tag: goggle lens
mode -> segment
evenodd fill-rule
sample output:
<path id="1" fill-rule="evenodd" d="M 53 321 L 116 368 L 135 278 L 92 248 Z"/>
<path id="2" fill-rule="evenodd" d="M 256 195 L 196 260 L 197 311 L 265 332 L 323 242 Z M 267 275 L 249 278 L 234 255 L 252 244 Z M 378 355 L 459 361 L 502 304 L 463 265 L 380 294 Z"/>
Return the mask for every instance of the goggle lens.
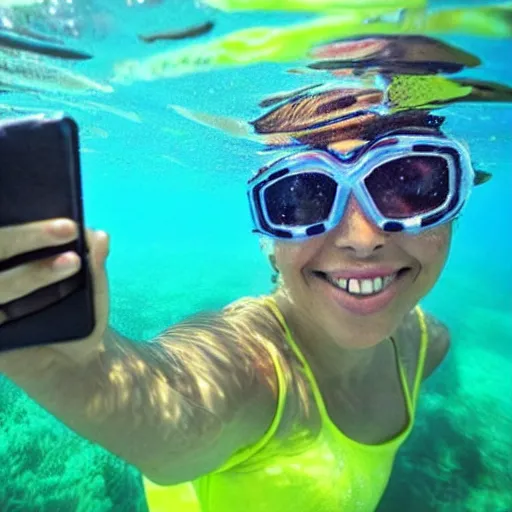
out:
<path id="1" fill-rule="evenodd" d="M 389 218 L 402 219 L 433 211 L 444 203 L 448 197 L 450 188 L 448 163 L 446 159 L 438 156 L 427 156 L 421 155 L 398 158 L 385 163 L 375 168 L 364 180 L 366 187 L 376 206 L 383 215 Z"/>
<path id="2" fill-rule="evenodd" d="M 450 185 L 450 174 L 447 160 L 439 156 L 430 156 L 421 155 L 396 158 L 377 167 L 363 180 L 368 192 L 381 214 L 389 218 L 402 219 L 433 211 L 444 203 L 449 195 Z M 324 222 L 330 217 L 334 205 L 338 185 L 332 178 L 321 172 L 310 171 L 285 176 L 265 188 L 263 197 L 269 220 L 274 225 L 291 227 L 308 226 Z"/>
<path id="3" fill-rule="evenodd" d="M 324 174 L 312 171 L 284 177 L 265 189 L 264 198 L 269 219 L 274 225 L 297 226 L 306 226 L 325 221 L 329 216 L 335 201 L 337 186 L 336 182 Z"/>

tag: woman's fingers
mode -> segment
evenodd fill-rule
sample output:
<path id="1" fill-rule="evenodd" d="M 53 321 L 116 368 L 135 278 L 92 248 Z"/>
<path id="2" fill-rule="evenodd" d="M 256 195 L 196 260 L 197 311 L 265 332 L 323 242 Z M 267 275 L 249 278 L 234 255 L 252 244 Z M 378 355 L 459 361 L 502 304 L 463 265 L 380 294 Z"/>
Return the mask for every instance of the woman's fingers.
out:
<path id="1" fill-rule="evenodd" d="M 75 223 L 68 219 L 54 219 L 14 226 L 0 227 L 0 261 L 4 261 L 16 256 L 39 249 L 66 244 L 73 240 L 77 237 L 77 228 Z"/>
<path id="2" fill-rule="evenodd" d="M 0 305 L 11 302 L 26 296 L 40 289 L 63 280 L 78 272 L 81 265 L 80 259 L 76 253 L 72 252 L 67 252 L 63 254 L 41 260 L 34 261 L 22 264 L 13 268 L 0 272 Z"/>

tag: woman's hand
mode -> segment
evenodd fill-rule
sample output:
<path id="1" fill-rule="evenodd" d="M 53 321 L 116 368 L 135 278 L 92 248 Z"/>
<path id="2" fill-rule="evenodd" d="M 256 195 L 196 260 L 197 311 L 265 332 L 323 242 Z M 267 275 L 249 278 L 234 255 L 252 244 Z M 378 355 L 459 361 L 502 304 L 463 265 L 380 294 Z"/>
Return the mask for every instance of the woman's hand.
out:
<path id="1" fill-rule="evenodd" d="M 58 358 L 64 357 L 75 363 L 84 365 L 98 353 L 107 327 L 109 299 L 105 264 L 109 248 L 109 237 L 103 232 L 87 230 L 87 241 L 90 253 L 90 261 L 93 279 L 96 324 L 93 332 L 89 337 L 82 340 L 58 343 L 42 346 L 35 346 L 0 352 L 0 372 L 9 376 L 23 370 L 28 371 L 31 363 L 36 362 L 41 365 L 50 365 Z M 8 315 L 2 306 L 12 301 L 20 299 L 41 288 L 64 280 L 78 272 L 82 263 L 76 252 L 62 254 L 49 258 L 28 263 L 0 272 L 0 340 L 3 323 L 8 320 Z M 72 221 L 65 219 L 54 219 L 17 226 L 0 228 L 0 261 L 42 248 L 63 245 L 77 238 L 77 227 Z"/>

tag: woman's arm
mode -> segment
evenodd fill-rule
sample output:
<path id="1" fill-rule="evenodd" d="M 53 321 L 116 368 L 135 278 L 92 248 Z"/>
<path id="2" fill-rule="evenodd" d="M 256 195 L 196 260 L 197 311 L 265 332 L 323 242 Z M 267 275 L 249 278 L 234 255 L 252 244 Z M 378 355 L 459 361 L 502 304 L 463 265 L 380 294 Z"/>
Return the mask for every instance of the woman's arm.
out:
<path id="1" fill-rule="evenodd" d="M 151 342 L 140 343 L 129 340 L 110 329 L 104 339 L 102 351 L 84 367 L 63 358 L 49 360 L 27 360 L 23 370 L 8 376 L 40 404 L 80 435 L 103 446 L 135 466 L 151 479 L 160 484 L 171 484 L 194 479 L 218 467 L 239 449 L 257 441 L 268 428 L 275 413 L 276 401 L 276 378 L 270 354 L 264 346 L 266 337 L 273 336 L 264 314 L 259 321 L 252 315 L 225 312 L 221 314 L 202 315 L 169 329 Z M 256 343 L 254 333 L 261 338 Z"/>

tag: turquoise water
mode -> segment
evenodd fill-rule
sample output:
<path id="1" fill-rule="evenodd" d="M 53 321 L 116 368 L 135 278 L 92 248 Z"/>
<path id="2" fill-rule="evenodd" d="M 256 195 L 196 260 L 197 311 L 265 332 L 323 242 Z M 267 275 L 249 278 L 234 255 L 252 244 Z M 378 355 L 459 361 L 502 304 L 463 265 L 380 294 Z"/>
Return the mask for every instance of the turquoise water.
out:
<path id="1" fill-rule="evenodd" d="M 113 81 L 115 64 L 128 58 L 144 59 L 154 53 L 195 44 L 195 40 L 142 43 L 136 35 L 192 26 L 213 19 L 214 31 L 196 40 L 203 42 L 245 27 L 287 24 L 310 20 L 310 14 L 246 12 L 223 13 L 183 0 L 139 4 L 129 7 L 121 2 L 88 2 L 69 4 L 55 2 L 57 15 L 50 15 L 50 5 L 2 13 L 23 26 L 64 38 L 68 45 L 95 55 L 90 61 L 61 65 L 114 88 L 114 92 L 56 92 L 44 74 L 31 79 L 40 91 L 6 92 L 0 100 L 2 117 L 33 109 L 66 110 L 76 118 L 82 129 L 82 162 L 86 218 L 89 226 L 108 231 L 113 241 L 108 267 L 112 293 L 112 324 L 131 338 L 148 339 L 172 323 L 196 311 L 220 307 L 241 296 L 267 293 L 270 289 L 270 268 L 251 232 L 244 187 L 247 179 L 265 160 L 257 142 L 236 138 L 180 116 L 170 105 L 245 120 L 255 119 L 263 113 L 258 104 L 265 96 L 319 82 L 318 75 L 285 73 L 302 62 L 251 64 L 128 84 Z M 512 229 L 512 107 L 510 103 L 475 103 L 453 105 L 435 112 L 447 116 L 446 130 L 468 142 L 477 168 L 493 173 L 493 180 L 476 190 L 457 227 L 451 256 L 443 277 L 422 304 L 450 327 L 454 348 L 442 367 L 426 384 L 413 436 L 398 456 L 395 472 L 378 511 L 505 512 L 512 509 L 512 314 Z M 76 511 L 144 510 L 137 472 L 73 435 L 5 381 L 0 381 L 0 454 L 1 466 L 0 511 Z M 458 75 L 512 85 L 511 39 L 455 34 L 440 38 L 479 57 L 483 64 Z M 75 19 L 80 34 L 65 37 L 68 19 Z"/>

